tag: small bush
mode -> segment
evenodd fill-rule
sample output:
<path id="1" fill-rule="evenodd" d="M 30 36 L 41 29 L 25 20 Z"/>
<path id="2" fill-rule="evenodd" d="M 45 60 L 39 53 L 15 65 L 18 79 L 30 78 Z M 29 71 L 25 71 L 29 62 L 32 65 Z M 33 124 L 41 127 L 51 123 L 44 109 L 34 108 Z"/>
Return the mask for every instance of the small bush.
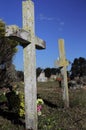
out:
<path id="1" fill-rule="evenodd" d="M 17 113 L 19 116 L 20 117 L 24 118 L 25 116 L 25 108 L 24 97 L 24 93 L 20 92 L 20 93 L 13 91 L 6 94 L 6 95 L 8 103 L 8 107 L 10 111 L 11 110 L 13 112 Z M 42 99 L 38 98 L 37 101 L 37 111 L 39 117 L 42 113 L 42 106 L 44 103 Z"/>
<path id="2" fill-rule="evenodd" d="M 21 93 L 15 92 L 17 91 L 13 91 L 6 94 L 6 95 L 8 102 L 8 106 L 9 110 L 11 110 L 13 112 L 17 113 L 20 117 L 24 117 L 25 114 L 24 105 L 25 107 L 24 102 L 24 94 L 20 92 Z"/>

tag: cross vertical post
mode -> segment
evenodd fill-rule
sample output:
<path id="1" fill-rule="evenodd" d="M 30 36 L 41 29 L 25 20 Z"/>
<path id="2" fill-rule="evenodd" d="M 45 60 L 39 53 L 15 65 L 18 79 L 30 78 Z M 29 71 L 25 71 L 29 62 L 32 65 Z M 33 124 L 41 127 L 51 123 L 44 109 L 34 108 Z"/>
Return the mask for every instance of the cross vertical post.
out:
<path id="1" fill-rule="evenodd" d="M 67 76 L 67 69 L 66 68 L 69 64 L 69 63 L 66 59 L 64 45 L 64 40 L 63 39 L 59 39 L 58 41 L 59 51 L 59 61 L 56 62 L 56 64 L 60 67 L 62 67 L 61 71 L 62 77 L 62 83 L 63 93 L 64 107 L 68 108 L 69 106 L 69 96 L 68 89 Z"/>
<path id="2" fill-rule="evenodd" d="M 35 46 L 38 49 L 44 49 L 45 47 L 45 42 L 41 39 L 39 39 L 39 38 L 35 36 L 34 17 L 34 3 L 30 0 L 25 0 L 27 1 L 23 1 L 22 5 L 23 9 L 22 7 L 23 15 L 23 29 L 24 29 L 29 32 L 30 30 L 31 38 L 31 44 L 27 45 L 29 46 L 24 47 L 24 75 L 25 91 L 25 113 L 26 111 L 25 118 L 26 126 L 26 130 L 37 130 L 37 103 L 36 105 L 37 99 L 37 95 L 36 78 L 36 57 Z"/>
<path id="3" fill-rule="evenodd" d="M 27 0 L 22 2 L 23 19 L 23 29 L 28 30 L 26 31 L 30 31 L 31 37 L 31 44 L 23 48 L 25 49 L 23 49 L 24 55 L 24 79 L 25 89 L 24 87 L 25 95 L 25 116 L 26 130 L 37 130 L 37 106 L 36 104 L 37 96 L 36 79 L 36 60 L 35 47 L 34 34 L 35 36 L 34 31 L 34 5 L 32 1 L 31 0 Z"/>

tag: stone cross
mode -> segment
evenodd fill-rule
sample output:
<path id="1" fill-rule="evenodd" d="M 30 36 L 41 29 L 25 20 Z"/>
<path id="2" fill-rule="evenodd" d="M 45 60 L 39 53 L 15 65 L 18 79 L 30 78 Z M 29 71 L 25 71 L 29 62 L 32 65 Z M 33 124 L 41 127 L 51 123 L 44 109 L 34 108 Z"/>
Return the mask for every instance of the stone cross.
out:
<path id="1" fill-rule="evenodd" d="M 58 41 L 59 51 L 59 58 L 58 62 L 57 60 L 55 64 L 60 67 L 62 67 L 61 71 L 62 77 L 62 83 L 63 93 L 64 107 L 68 108 L 69 106 L 69 98 L 68 89 L 67 76 L 67 69 L 66 68 L 69 64 L 69 63 L 66 59 L 64 45 L 64 40 L 63 39 L 59 39 Z"/>
<path id="2" fill-rule="evenodd" d="M 36 55 L 35 48 L 40 49 L 44 49 L 45 47 L 45 42 L 41 39 L 35 36 L 34 17 L 34 3 L 30 0 L 25 0 L 27 1 L 23 1 L 22 4 L 23 21 L 23 29 L 18 28 L 16 25 L 7 26 L 6 29 L 6 36 L 15 40 L 19 41 L 21 46 L 23 46 L 24 56 L 24 82 L 25 86 L 24 90 L 25 94 L 25 116 L 26 130 L 37 130 L 37 103 L 36 105 L 37 99 L 37 95 L 36 78 Z"/>

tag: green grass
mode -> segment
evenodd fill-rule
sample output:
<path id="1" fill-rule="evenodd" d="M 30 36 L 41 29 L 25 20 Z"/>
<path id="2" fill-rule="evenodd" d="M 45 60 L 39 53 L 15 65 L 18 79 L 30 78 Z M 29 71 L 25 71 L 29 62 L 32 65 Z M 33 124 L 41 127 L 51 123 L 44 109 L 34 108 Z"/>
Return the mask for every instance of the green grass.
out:
<path id="1" fill-rule="evenodd" d="M 62 98 L 62 92 L 61 88 L 59 88 L 58 82 L 48 82 L 44 83 L 37 83 L 38 94 L 38 97 L 41 97 L 44 101 L 43 109 L 42 111 L 42 115 L 38 117 L 38 130 L 86 130 L 86 90 L 81 89 L 73 90 L 69 90 L 70 105 L 71 106 L 67 109 L 64 108 L 64 104 Z M 24 119 L 23 122 L 20 118 L 19 121 L 15 115 L 15 120 L 14 120 L 9 116 L 11 116 L 11 112 L 7 113 L 7 108 L 5 108 L 5 111 L 1 111 L 0 113 L 0 130 L 25 130 L 23 123 Z M 6 101 L 6 98 L 4 96 L 0 96 L 0 102 L 5 101 Z M 4 109 L 4 105 L 2 108 Z M 1 114 L 1 112 L 2 112 L 4 113 Z M 0 95 L 2 95 L 1 92 Z M 20 89 L 22 88 L 17 88 Z"/>

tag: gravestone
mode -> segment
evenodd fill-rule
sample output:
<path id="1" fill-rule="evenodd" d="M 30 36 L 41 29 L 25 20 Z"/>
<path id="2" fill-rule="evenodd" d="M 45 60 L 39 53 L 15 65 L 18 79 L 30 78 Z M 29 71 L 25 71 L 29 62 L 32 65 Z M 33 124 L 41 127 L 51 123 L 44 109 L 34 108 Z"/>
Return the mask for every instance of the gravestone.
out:
<path id="1" fill-rule="evenodd" d="M 66 68 L 69 64 L 69 63 L 66 59 L 64 45 L 64 40 L 63 39 L 59 39 L 58 41 L 59 51 L 59 59 L 60 60 L 56 61 L 55 65 L 63 68 L 61 70 L 62 80 L 62 82 L 61 85 L 62 83 L 63 93 L 64 107 L 68 108 L 69 106 L 69 98 L 68 89 L 67 76 L 67 69 Z"/>
<path id="2" fill-rule="evenodd" d="M 7 37 L 11 38 L 20 42 L 20 46 L 21 45 L 23 46 L 24 56 L 24 82 L 25 86 L 24 90 L 25 94 L 25 116 L 26 130 L 37 130 L 37 105 L 36 103 L 37 99 L 37 95 L 36 78 L 36 53 L 35 49 L 45 49 L 45 42 L 41 39 L 35 36 L 35 32 L 34 19 L 34 4 L 31 0 L 27 0 L 22 2 L 23 21 L 23 29 L 18 28 L 16 25 L 7 26 L 6 29 L 6 37 Z"/>

